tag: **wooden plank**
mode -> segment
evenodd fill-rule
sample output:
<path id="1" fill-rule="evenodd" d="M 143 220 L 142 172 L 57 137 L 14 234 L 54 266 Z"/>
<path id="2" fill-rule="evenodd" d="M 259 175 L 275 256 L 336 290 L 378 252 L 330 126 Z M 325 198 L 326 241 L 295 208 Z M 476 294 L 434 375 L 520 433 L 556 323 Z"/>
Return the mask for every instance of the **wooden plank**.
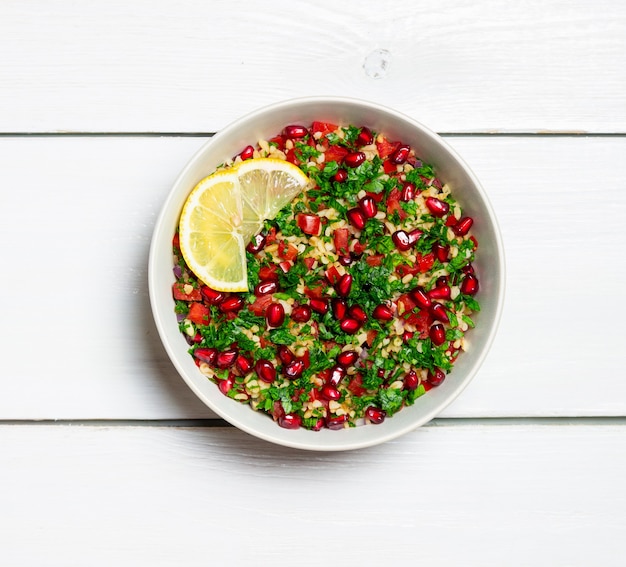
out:
<path id="1" fill-rule="evenodd" d="M 332 559 L 350 565 L 382 563 L 413 565 L 522 566 L 539 563 L 554 566 L 622 565 L 626 546 L 623 537 L 626 526 L 626 457 L 622 447 L 626 429 L 623 424 L 570 426 L 457 424 L 440 424 L 424 428 L 386 445 L 343 454 L 311 454 L 268 445 L 231 428 L 88 427 L 72 426 L 0 426 L 0 495 L 3 513 L 0 517 L 0 543 L 5 564 L 46 566 L 131 564 L 136 565 L 276 565 L 287 557 L 301 565 L 318 565 Z"/>
<path id="2" fill-rule="evenodd" d="M 329 0 L 310 3 L 270 4 L 244 0 L 237 3 L 188 0 L 182 4 L 115 0 L 100 0 L 79 6 L 72 2 L 36 0 L 0 3 L 0 132 L 214 132 L 250 110 L 287 98 L 315 95 L 340 95 L 370 99 L 406 112 L 438 132 L 528 132 L 549 131 L 626 132 L 626 10 L 624 4 L 610 0 L 532 0 L 520 3 L 450 1 L 443 3 L 432 0 L 415 3 L 363 0 L 358 7 Z"/>
<path id="3" fill-rule="evenodd" d="M 23 137 L 0 139 L 0 239 L 5 242 L 3 292 L 0 296 L 0 334 L 3 338 L 3 378 L 0 382 L 0 419 L 168 419 L 213 417 L 188 390 L 166 357 L 153 324 L 147 294 L 146 271 L 149 242 L 156 215 L 179 170 L 204 140 L 196 137 Z M 508 272 L 507 295 L 501 329 L 488 359 L 472 384 L 445 413 L 447 417 L 626 415 L 626 386 L 620 370 L 625 303 L 618 301 L 626 275 L 626 260 L 621 246 L 626 236 L 626 195 L 621 189 L 626 173 L 626 138 L 544 137 L 467 137 L 448 138 L 480 177 L 499 216 L 505 243 Z"/>

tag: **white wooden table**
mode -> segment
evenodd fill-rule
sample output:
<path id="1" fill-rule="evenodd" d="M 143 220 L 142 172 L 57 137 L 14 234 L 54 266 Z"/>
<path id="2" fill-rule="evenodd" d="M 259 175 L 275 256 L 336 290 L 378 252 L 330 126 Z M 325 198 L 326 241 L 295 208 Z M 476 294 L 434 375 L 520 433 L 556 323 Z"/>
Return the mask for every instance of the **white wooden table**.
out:
<path id="1" fill-rule="evenodd" d="M 0 413 L 0 564 L 13 566 L 128 565 L 430 565 L 624 565 L 626 522 L 626 300 L 626 10 L 619 0 L 452 1 L 271 3 L 186 0 L 179 2 L 6 0 L 0 4 L 0 239 L 2 246 Z M 506 248 L 508 277 L 505 309 L 499 335 L 485 364 L 468 389 L 438 420 L 393 442 L 363 451 L 314 455 L 267 444 L 223 424 L 193 396 L 164 354 L 149 310 L 146 277 L 148 246 L 156 215 L 178 172 L 201 144 L 240 114 L 285 98 L 323 94 L 363 97 L 397 108 L 442 134 L 467 160 L 484 185 L 499 216 Z"/>

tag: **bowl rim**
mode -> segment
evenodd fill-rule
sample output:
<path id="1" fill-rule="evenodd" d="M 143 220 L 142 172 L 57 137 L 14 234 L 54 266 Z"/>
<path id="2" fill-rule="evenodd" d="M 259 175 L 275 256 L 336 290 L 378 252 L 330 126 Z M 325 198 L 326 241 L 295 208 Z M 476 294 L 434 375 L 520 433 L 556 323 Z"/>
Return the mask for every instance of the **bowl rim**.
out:
<path id="1" fill-rule="evenodd" d="M 311 96 L 287 99 L 254 109 L 228 124 L 198 148 L 191 156 L 170 187 L 156 220 L 151 240 L 148 261 L 148 287 L 151 309 L 160 339 L 172 363 L 187 385 L 201 401 L 221 418 L 245 432 L 265 441 L 296 449 L 319 451 L 340 451 L 358 449 L 380 444 L 395 439 L 428 423 L 456 399 L 475 377 L 491 349 L 501 321 L 505 295 L 506 269 L 503 240 L 497 217 L 490 200 L 482 185 L 468 164 L 442 137 L 420 122 L 401 112 L 378 103 L 357 98 L 337 96 Z M 386 114 L 416 129 L 423 136 L 439 147 L 454 160 L 468 178 L 479 195 L 493 229 L 494 247 L 499 270 L 497 292 L 493 317 L 479 353 L 470 370 L 456 385 L 452 391 L 426 412 L 420 413 L 417 419 L 400 418 L 409 408 L 405 408 L 393 416 L 393 420 L 402 423 L 398 426 L 383 429 L 379 426 L 365 426 L 337 431 L 324 430 L 317 432 L 300 429 L 295 431 L 284 429 L 273 423 L 274 429 L 269 432 L 261 431 L 215 403 L 202 392 L 197 384 L 197 377 L 190 377 L 179 360 L 179 354 L 170 342 L 162 315 L 164 307 L 160 304 L 157 290 L 159 286 L 158 260 L 157 247 L 162 245 L 161 239 L 166 218 L 180 189 L 181 183 L 194 169 L 208 150 L 219 145 L 220 141 L 250 121 L 262 116 L 285 111 L 291 108 L 321 104 L 337 104 L 352 105 L 378 113 Z M 319 443 L 329 434 L 333 436 L 331 444 Z M 251 412 L 245 405 L 225 397 L 228 401 Z M 360 429 L 369 431 L 367 435 L 349 434 Z M 198 375 L 204 380 L 209 380 L 198 371 Z M 303 440 L 302 432 L 306 432 L 307 439 Z"/>

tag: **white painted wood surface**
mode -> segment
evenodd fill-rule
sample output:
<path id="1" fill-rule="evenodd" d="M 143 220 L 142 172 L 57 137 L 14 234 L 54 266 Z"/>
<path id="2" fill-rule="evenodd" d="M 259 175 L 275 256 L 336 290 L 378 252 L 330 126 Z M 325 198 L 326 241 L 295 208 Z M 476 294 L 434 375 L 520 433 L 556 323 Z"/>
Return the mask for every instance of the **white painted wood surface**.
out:
<path id="1" fill-rule="evenodd" d="M 205 1 L 100 0 L 83 4 L 61 0 L 47 2 L 10 0 L 0 3 L 0 131 L 214 132 L 247 111 L 280 99 L 320 94 L 356 96 L 384 103 L 415 116 L 436 131 L 551 131 L 626 132 L 626 64 L 626 15 L 620 0 L 530 0 L 518 2 L 448 0 L 338 2 L 334 0 L 307 2 Z M 385 50 L 385 69 L 375 64 L 377 50 Z M 363 66 L 373 59 L 370 77 Z"/>
<path id="2" fill-rule="evenodd" d="M 6 0 L 0 3 L 0 240 L 3 244 L 0 304 L 0 563 L 15 566 L 324 564 L 471 565 L 622 566 L 625 553 L 626 509 L 626 387 L 623 364 L 626 212 L 626 8 L 618 0 L 530 0 L 519 3 L 454 0 L 265 3 L 187 0 L 182 2 Z M 286 98 L 320 94 L 355 96 L 381 102 L 407 113 L 446 136 L 480 177 L 499 216 L 507 253 L 507 296 L 500 333 L 479 375 L 441 419 L 386 445 L 349 453 L 309 454 L 269 445 L 228 427 L 195 427 L 220 422 L 192 395 L 165 356 L 152 322 L 146 288 L 148 243 L 158 210 L 180 169 L 209 135 L 249 110 Z M 384 50 L 385 69 L 375 64 L 376 50 Z M 34 424 L 39 420 L 68 420 L 62 424 Z M 545 132 L 591 134 L 546 136 Z"/>
<path id="3" fill-rule="evenodd" d="M 331 562 L 344 565 L 521 566 L 622 566 L 626 548 L 623 536 L 626 529 L 626 460 L 615 458 L 615 451 L 623 448 L 626 425 L 495 425 L 446 423 L 425 427 L 396 442 L 358 452 L 313 455 L 265 444 L 233 429 L 131 427 L 1 426 L 0 468 L 2 472 L 0 534 L 3 563 L 13 565 L 83 566 L 144 565 L 155 567 L 175 565 L 323 565 Z"/>

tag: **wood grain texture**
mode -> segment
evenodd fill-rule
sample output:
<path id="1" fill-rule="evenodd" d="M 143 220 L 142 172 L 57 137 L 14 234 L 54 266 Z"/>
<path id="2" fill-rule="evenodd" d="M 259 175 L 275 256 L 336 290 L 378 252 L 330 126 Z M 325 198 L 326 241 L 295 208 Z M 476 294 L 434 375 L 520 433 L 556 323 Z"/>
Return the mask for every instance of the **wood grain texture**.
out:
<path id="1" fill-rule="evenodd" d="M 196 400 L 171 365 L 159 341 L 149 308 L 146 273 L 149 242 L 157 213 L 179 170 L 204 141 L 200 138 L 150 137 L 22 137 L 0 139 L 0 232 L 5 270 L 0 297 L 0 334 L 3 338 L 3 368 L 0 378 L 0 419 L 167 419 L 212 417 L 212 413 Z M 624 190 L 626 138 L 546 137 L 468 137 L 447 139 L 472 166 L 490 196 L 501 223 L 508 269 L 506 304 L 500 331 L 488 359 L 471 385 L 443 415 L 450 417 L 626 415 L 626 383 L 622 378 L 622 344 L 626 306 L 619 300 L 626 275 L 626 260 L 621 246 L 626 236 L 626 194 Z"/>
<path id="2" fill-rule="evenodd" d="M 534 132 L 543 131 L 626 132 L 626 9 L 616 0 L 531 0 L 520 3 L 421 0 L 416 3 L 364 0 L 357 7 L 332 0 L 268 4 L 245 0 L 239 2 L 190 0 L 171 2 L 100 0 L 85 6 L 62 0 L 7 1 L 0 3 L 0 132 L 215 132 L 248 111 L 287 98 L 314 95 L 354 96 L 380 102 L 407 113 L 439 132 Z"/>
<path id="3" fill-rule="evenodd" d="M 307 566 L 334 560 L 347 565 L 375 564 L 412 565 L 523 566 L 535 564 L 557 566 L 622 565 L 625 551 L 626 459 L 623 451 L 624 425 L 533 426 L 529 425 L 441 424 L 424 428 L 386 445 L 345 454 L 310 454 L 267 445 L 233 429 L 49 426 L 0 426 L 0 503 L 0 540 L 3 562 L 12 565 L 62 566 L 99 565 L 276 565 L 288 561 Z"/>

